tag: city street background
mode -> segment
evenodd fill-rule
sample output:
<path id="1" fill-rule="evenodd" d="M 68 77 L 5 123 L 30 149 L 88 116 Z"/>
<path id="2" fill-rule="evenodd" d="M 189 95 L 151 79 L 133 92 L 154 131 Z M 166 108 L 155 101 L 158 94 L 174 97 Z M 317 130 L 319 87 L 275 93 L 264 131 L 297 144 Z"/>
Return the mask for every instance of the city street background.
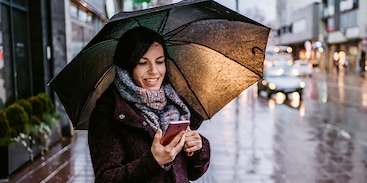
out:
<path id="1" fill-rule="evenodd" d="M 297 95 L 290 95 L 289 100 L 284 101 L 284 95 L 274 95 L 269 99 L 265 92 L 258 94 L 256 85 L 250 87 L 213 117 L 202 125 L 198 130 L 210 140 L 212 147 L 212 161 L 207 173 L 194 183 L 248 182 L 253 183 L 367 183 L 367 84 L 366 80 L 367 62 L 366 56 L 367 46 L 367 0 L 258 0 L 254 1 L 240 0 L 215 0 L 242 14 L 271 28 L 267 46 L 291 46 L 291 60 L 283 60 L 283 63 L 290 61 L 294 64 L 301 59 L 311 65 L 314 71 L 312 77 L 302 77 L 306 84 L 301 101 Z M 105 0 L 70 0 L 62 1 L 36 0 L 32 1 L 0 0 L 1 11 L 0 24 L 0 101 L 3 108 L 19 99 L 24 99 L 44 91 L 54 100 L 56 110 L 60 115 L 60 129 L 54 128 L 56 132 L 60 132 L 61 141 L 54 145 L 42 156 L 29 148 L 36 137 L 26 136 L 29 144 L 16 144 L 20 153 L 12 153 L 16 160 L 24 159 L 25 161 L 17 165 L 15 173 L 6 171 L 12 162 L 7 156 L 3 162 L 4 178 L 0 182 L 78 182 L 82 183 L 93 182 L 94 176 L 90 160 L 87 141 L 87 131 L 76 131 L 73 135 L 72 126 L 62 104 L 48 83 L 77 55 L 102 28 L 111 17 L 121 11 L 130 11 L 169 4 L 178 0 Z M 269 63 L 269 59 L 265 59 L 264 64 Z M 275 63 L 280 59 L 270 60 Z M 50 133 L 56 136 L 60 133 Z M 36 158 L 31 161 L 33 154 Z M 37 147 L 43 145 L 31 145 Z"/>
<path id="2" fill-rule="evenodd" d="M 212 151 L 211 165 L 204 176 L 193 182 L 198 183 L 221 183 L 225 182 L 236 183 L 361 183 L 367 182 L 367 123 L 367 80 L 356 74 L 332 73 L 320 72 L 316 70 L 312 77 L 302 78 L 307 84 L 304 94 L 304 101 L 297 104 L 290 101 L 281 103 L 274 98 L 268 99 L 264 96 L 257 96 L 256 85 L 252 86 L 225 107 L 210 120 L 203 123 L 199 131 L 210 140 Z M 10 182 L 69 182 L 80 183 L 93 182 L 94 178 L 87 142 L 87 131 L 77 131 L 70 144 L 67 139 L 53 147 L 50 151 L 56 151 L 50 157 L 46 156 L 22 168 L 10 177 Z"/>

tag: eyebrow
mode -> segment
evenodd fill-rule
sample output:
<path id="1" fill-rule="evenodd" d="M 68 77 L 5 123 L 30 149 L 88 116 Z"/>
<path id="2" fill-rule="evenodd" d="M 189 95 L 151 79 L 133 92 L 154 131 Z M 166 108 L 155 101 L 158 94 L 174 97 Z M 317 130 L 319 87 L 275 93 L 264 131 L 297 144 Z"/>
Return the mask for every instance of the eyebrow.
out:
<path id="1" fill-rule="evenodd" d="M 165 58 L 165 56 L 163 55 L 156 58 L 157 59 Z M 145 57 L 141 57 L 141 59 L 149 60 L 149 59 Z"/>

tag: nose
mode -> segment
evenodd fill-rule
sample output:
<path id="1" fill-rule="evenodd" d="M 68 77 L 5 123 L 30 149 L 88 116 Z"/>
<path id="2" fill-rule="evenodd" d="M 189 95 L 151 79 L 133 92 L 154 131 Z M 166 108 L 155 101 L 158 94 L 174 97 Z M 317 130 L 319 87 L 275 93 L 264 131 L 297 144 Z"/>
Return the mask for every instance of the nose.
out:
<path id="1" fill-rule="evenodd" d="M 157 73 L 157 66 L 154 64 L 150 64 L 149 70 L 149 74 L 150 73 L 154 74 Z"/>

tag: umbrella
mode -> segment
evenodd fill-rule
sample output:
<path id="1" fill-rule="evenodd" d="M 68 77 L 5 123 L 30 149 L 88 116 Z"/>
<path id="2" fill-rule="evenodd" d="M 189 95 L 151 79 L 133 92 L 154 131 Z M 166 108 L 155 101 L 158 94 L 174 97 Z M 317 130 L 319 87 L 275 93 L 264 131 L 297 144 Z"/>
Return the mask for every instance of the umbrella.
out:
<path id="1" fill-rule="evenodd" d="M 167 63 L 167 72 L 174 88 L 204 119 L 209 119 L 217 112 L 247 88 L 262 78 L 264 55 L 270 29 L 265 26 L 211 0 L 188 0 L 177 3 L 144 10 L 129 12 L 121 12 L 112 17 L 100 31 L 60 73 L 51 80 L 49 84 L 59 97 L 75 129 L 88 129 L 89 116 L 98 98 L 113 80 L 114 76 L 113 54 L 119 38 L 126 31 L 137 26 L 143 26 L 155 30 L 164 37 L 170 57 Z"/>

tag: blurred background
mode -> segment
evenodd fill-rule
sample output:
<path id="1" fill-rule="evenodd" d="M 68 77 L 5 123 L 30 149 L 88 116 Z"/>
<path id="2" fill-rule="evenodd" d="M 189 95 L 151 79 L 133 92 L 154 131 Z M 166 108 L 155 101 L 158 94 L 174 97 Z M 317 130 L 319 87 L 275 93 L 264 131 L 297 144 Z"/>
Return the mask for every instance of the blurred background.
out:
<path id="1" fill-rule="evenodd" d="M 27 97 L 40 92 L 45 91 L 53 96 L 46 84 L 54 76 L 77 54 L 114 14 L 120 11 L 131 11 L 174 3 L 178 0 L 88 0 L 52 1 L 40 0 L 34 1 L 0 0 L 0 67 L 1 71 L 0 80 L 0 99 L 4 104 L 8 101 Z M 280 60 L 274 57 L 276 46 L 288 46 L 292 49 L 288 51 L 292 60 L 307 60 L 315 68 L 329 72 L 335 70 L 349 72 L 361 72 L 366 70 L 367 29 L 366 13 L 367 5 L 366 0 L 311 0 L 307 1 L 297 0 L 218 0 L 218 2 L 248 17 L 272 28 L 269 38 L 269 56 L 266 61 Z"/>
<path id="2" fill-rule="evenodd" d="M 367 42 L 367 0 L 217 0 L 217 2 L 271 28 L 264 63 L 264 78 L 248 89 L 199 129 L 211 140 L 213 148 L 213 163 L 207 174 L 197 182 L 337 182 L 344 183 L 349 182 L 358 183 L 367 182 L 367 106 L 366 56 Z M 66 159 L 53 162 L 55 168 L 48 168 L 43 180 L 33 179 L 29 182 L 46 182 L 51 180 L 50 174 L 58 176 L 62 182 L 92 182 L 93 178 L 86 140 L 86 132 L 74 131 L 60 101 L 47 84 L 56 75 L 69 63 L 113 15 L 121 11 L 134 11 L 179 2 L 175 0 L 0 0 L 0 110 L 5 110 L 11 103 L 42 93 L 47 94 L 53 102 L 60 119 L 59 125 L 55 133 L 60 133 L 60 137 L 53 141 L 50 147 L 55 148 L 45 154 L 32 152 L 32 160 L 28 159 L 11 168 L 2 166 L 1 182 L 23 182 L 30 176 L 37 177 L 37 170 L 42 170 L 44 162 L 53 163 L 48 157 L 56 157 L 70 151 Z M 58 175 L 61 169 L 69 166 L 60 164 L 72 161 L 67 173 Z M 73 157 L 74 154 L 84 155 L 80 158 Z M 76 165 L 81 158 L 84 165 Z M 10 162 L 8 157 L 4 161 Z"/>

